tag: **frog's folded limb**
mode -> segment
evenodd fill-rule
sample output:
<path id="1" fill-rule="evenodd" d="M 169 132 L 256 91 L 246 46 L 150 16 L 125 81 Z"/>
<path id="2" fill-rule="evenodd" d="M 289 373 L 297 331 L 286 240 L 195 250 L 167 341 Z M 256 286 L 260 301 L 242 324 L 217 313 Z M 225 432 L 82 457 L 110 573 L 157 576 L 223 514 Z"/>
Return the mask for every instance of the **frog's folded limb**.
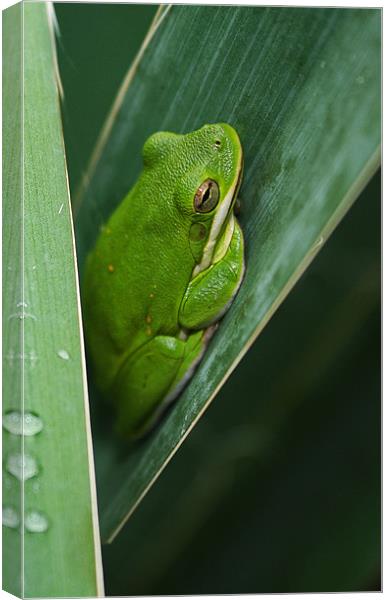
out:
<path id="1" fill-rule="evenodd" d="M 133 354 L 125 360 L 117 375 L 113 392 L 118 412 L 118 428 L 122 434 L 128 437 L 140 437 L 150 429 L 157 420 L 166 405 L 178 395 L 187 379 L 186 374 L 192 370 L 201 357 L 205 348 L 206 333 L 200 331 L 183 340 L 168 336 L 157 336 L 142 346 Z"/>
<path id="2" fill-rule="evenodd" d="M 187 329 L 202 329 L 218 320 L 228 308 L 239 288 L 244 274 L 244 248 L 242 232 L 236 220 L 230 245 L 222 258 L 200 273 L 190 281 L 180 306 L 179 319 L 180 324 Z"/>

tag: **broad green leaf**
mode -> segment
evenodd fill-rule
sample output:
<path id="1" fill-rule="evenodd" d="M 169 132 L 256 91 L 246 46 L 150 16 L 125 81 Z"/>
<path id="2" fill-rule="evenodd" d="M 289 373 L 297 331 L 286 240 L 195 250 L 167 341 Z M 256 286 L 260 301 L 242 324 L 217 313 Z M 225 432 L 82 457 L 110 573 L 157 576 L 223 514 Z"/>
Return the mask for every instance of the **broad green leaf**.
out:
<path id="1" fill-rule="evenodd" d="M 4 389 L 3 420 L 4 459 L 3 468 L 3 541 L 4 564 L 3 581 L 5 589 L 20 596 L 34 597 L 93 596 L 103 594 L 99 534 L 82 336 L 80 324 L 79 297 L 72 225 L 59 103 L 52 15 L 50 4 L 33 2 L 16 5 L 4 12 L 4 203 L 3 207 L 5 284 L 4 289 Z"/>
<path id="2" fill-rule="evenodd" d="M 379 10 L 299 9 L 236 7 L 173 6 L 160 9 L 147 39 L 124 81 L 95 150 L 85 182 L 74 201 L 81 275 L 83 262 L 105 220 L 133 184 L 141 168 L 141 148 L 147 136 L 157 130 L 190 131 L 207 122 L 227 121 L 240 133 L 245 155 L 245 174 L 241 191 L 242 211 L 240 219 L 245 236 L 247 271 L 243 286 L 220 327 L 192 381 L 154 434 L 130 452 L 119 444 L 107 423 L 108 408 L 97 408 L 98 398 L 94 395 L 97 469 L 103 539 L 112 539 L 181 444 L 237 364 L 363 188 L 379 164 L 380 124 L 380 14 Z"/>

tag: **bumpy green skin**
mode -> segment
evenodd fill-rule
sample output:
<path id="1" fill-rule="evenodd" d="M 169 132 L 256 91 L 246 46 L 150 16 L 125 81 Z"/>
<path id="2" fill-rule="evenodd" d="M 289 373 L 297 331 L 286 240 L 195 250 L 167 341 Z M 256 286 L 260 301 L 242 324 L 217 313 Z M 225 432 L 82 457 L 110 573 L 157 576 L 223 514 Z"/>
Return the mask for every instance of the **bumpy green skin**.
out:
<path id="1" fill-rule="evenodd" d="M 216 322 L 227 309 L 238 290 L 244 271 L 244 252 L 242 232 L 233 214 L 233 205 L 238 189 L 242 166 L 242 151 L 237 132 L 227 124 L 207 125 L 189 134 L 157 133 L 149 138 L 143 148 L 144 169 L 137 182 L 107 223 L 88 258 L 83 290 L 83 303 L 86 339 L 96 381 L 103 392 L 114 399 L 117 407 L 119 429 L 126 437 L 137 437 L 144 434 L 156 421 L 164 406 L 177 396 L 202 356 Z M 208 213 L 195 212 L 194 197 L 199 186 L 209 178 L 217 182 L 220 190 L 220 198 L 216 207 Z"/>

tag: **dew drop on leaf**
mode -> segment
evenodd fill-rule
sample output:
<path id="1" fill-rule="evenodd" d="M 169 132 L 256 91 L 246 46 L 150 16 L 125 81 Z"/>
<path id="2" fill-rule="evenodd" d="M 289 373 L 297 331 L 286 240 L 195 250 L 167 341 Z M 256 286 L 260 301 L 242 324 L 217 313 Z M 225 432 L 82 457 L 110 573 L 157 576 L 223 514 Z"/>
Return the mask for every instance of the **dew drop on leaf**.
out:
<path id="1" fill-rule="evenodd" d="M 36 510 L 32 510 L 27 512 L 25 516 L 24 525 L 26 530 L 32 533 L 43 533 L 48 530 L 49 525 L 47 517 L 42 513 Z"/>
<path id="2" fill-rule="evenodd" d="M 12 410 L 3 415 L 3 428 L 10 433 L 17 435 L 33 436 L 40 432 L 43 428 L 43 420 L 37 415 L 30 412 L 25 412 L 23 416 L 20 411 Z"/>
<path id="3" fill-rule="evenodd" d="M 25 453 L 24 456 L 20 453 L 14 453 L 9 455 L 6 461 L 6 469 L 10 474 L 14 476 L 21 481 L 29 479 L 37 475 L 39 470 L 38 465 L 34 457 Z"/>
<path id="4" fill-rule="evenodd" d="M 3 506 L 2 509 L 2 525 L 14 529 L 18 527 L 20 522 L 20 519 L 18 514 L 14 508 L 10 506 Z"/>

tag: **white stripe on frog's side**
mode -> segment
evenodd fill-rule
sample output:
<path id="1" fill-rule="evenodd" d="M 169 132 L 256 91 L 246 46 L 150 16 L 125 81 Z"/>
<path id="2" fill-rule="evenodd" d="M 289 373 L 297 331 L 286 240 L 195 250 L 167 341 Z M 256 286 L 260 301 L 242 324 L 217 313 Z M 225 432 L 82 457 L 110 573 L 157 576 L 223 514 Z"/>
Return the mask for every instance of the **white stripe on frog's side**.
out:
<path id="1" fill-rule="evenodd" d="M 230 245 L 233 236 L 235 225 L 235 218 L 233 212 L 231 212 L 226 225 L 224 233 L 220 242 L 216 247 L 213 256 L 212 263 L 215 264 L 223 259 Z"/>
<path id="2" fill-rule="evenodd" d="M 204 250 L 201 262 L 194 268 L 192 275 L 193 278 L 201 272 L 209 267 L 212 261 L 214 250 L 222 227 L 227 216 L 232 202 L 234 198 L 239 181 L 240 170 L 238 170 L 234 181 L 230 189 L 224 199 L 219 210 L 216 214 L 213 221 L 210 232 L 209 237 Z"/>

